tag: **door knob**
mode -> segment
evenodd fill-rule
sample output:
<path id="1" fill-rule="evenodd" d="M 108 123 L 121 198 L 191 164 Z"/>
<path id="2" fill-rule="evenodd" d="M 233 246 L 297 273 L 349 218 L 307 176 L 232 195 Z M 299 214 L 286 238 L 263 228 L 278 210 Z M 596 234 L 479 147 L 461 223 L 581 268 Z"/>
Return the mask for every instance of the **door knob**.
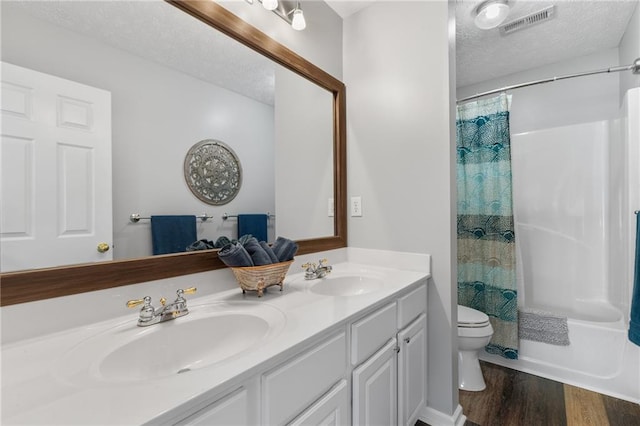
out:
<path id="1" fill-rule="evenodd" d="M 110 248 L 109 244 L 105 243 L 99 243 L 97 246 L 97 251 L 101 253 L 107 252 Z"/>

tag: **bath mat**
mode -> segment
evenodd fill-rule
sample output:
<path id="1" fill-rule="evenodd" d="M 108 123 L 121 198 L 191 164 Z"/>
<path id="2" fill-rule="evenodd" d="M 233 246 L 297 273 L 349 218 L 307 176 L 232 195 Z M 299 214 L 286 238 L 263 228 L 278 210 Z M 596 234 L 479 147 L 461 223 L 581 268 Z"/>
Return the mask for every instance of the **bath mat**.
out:
<path id="1" fill-rule="evenodd" d="M 559 315 L 544 311 L 527 308 L 519 309 L 518 326 L 518 333 L 520 339 L 536 341 L 555 345 L 564 346 L 570 345 L 568 331 L 567 318 Z"/>

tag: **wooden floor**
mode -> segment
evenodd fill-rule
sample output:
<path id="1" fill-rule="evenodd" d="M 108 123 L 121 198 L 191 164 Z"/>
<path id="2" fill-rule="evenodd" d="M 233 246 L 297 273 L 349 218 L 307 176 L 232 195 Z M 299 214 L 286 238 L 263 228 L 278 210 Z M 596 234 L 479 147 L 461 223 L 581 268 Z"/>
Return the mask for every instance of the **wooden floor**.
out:
<path id="1" fill-rule="evenodd" d="M 459 391 L 459 400 L 467 419 L 466 426 L 640 426 L 640 405 L 557 382 L 492 364 L 481 362 L 487 388 L 480 392 Z"/>

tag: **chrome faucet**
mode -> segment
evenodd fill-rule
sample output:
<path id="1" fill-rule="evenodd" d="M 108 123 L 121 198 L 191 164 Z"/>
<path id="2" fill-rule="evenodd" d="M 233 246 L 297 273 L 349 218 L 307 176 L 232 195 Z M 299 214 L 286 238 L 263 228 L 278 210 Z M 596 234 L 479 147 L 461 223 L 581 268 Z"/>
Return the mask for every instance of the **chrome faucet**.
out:
<path id="1" fill-rule="evenodd" d="M 326 264 L 328 260 L 325 258 L 319 260 L 318 264 L 314 263 L 306 263 L 301 266 L 305 269 L 305 279 L 308 280 L 322 278 L 332 271 L 332 266 Z"/>
<path id="2" fill-rule="evenodd" d="M 178 289 L 175 301 L 167 305 L 164 297 L 160 299 L 161 307 L 156 309 L 151 304 L 151 297 L 147 296 L 141 299 L 133 300 L 129 300 L 126 305 L 129 309 L 143 304 L 139 316 L 137 325 L 143 327 L 174 319 L 189 314 L 184 294 L 194 294 L 198 289 L 194 287 L 185 289 Z"/>

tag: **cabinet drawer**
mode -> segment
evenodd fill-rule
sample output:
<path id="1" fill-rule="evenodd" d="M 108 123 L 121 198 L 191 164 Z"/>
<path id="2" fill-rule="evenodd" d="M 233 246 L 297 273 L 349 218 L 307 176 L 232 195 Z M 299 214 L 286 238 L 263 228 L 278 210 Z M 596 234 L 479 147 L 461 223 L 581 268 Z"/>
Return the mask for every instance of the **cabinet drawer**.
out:
<path id="1" fill-rule="evenodd" d="M 345 426 L 349 424 L 350 414 L 349 408 L 351 400 L 347 381 L 343 379 L 338 384 L 291 423 L 290 426 L 333 425 L 338 426 L 343 425 Z"/>
<path id="2" fill-rule="evenodd" d="M 387 342 L 390 338 L 394 337 L 397 331 L 396 324 L 396 302 L 384 307 L 351 325 L 352 340 L 351 353 L 351 361 L 353 365 L 357 365 L 373 354 Z"/>
<path id="3" fill-rule="evenodd" d="M 240 426 L 249 424 L 249 406 L 248 393 L 245 388 L 241 388 L 236 391 L 216 402 L 207 406 L 201 410 L 186 418 L 176 423 L 176 426 L 188 426 L 222 424 L 231 426 L 236 425 Z"/>
<path id="4" fill-rule="evenodd" d="M 424 284 L 406 295 L 398 299 L 398 329 L 402 329 L 421 314 L 426 311 L 427 298 L 426 285 Z"/>
<path id="5" fill-rule="evenodd" d="M 322 395 L 344 376 L 347 367 L 346 342 L 346 334 L 342 332 L 333 336 L 302 354 L 288 361 L 283 365 L 267 373 L 262 376 L 262 423 L 270 425 L 281 425 L 292 419 Z"/>

